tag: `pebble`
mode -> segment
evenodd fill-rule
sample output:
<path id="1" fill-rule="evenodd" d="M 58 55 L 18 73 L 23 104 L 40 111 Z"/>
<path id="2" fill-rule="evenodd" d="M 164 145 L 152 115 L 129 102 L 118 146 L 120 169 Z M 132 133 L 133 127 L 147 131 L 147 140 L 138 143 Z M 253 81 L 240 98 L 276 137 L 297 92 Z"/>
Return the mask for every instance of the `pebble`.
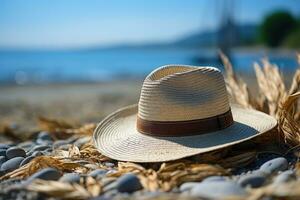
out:
<path id="1" fill-rule="evenodd" d="M 0 149 L 0 156 L 5 156 L 6 158 L 6 149 Z"/>
<path id="2" fill-rule="evenodd" d="M 58 180 L 62 175 L 59 171 L 53 168 L 45 168 L 37 172 L 31 176 L 29 177 L 27 181 L 30 182 L 36 179 L 51 180 Z"/>
<path id="3" fill-rule="evenodd" d="M 81 146 L 89 142 L 90 141 L 90 137 L 84 137 L 77 139 L 75 143 L 74 141 L 74 145 L 78 147 L 79 148 L 81 148 Z"/>
<path id="4" fill-rule="evenodd" d="M 11 146 L 10 145 L 2 143 L 0 143 L 0 149 L 7 149 Z"/>
<path id="5" fill-rule="evenodd" d="M 67 173 L 63 175 L 59 180 L 59 181 L 71 183 L 79 183 L 80 181 L 80 175 L 76 173 Z"/>
<path id="6" fill-rule="evenodd" d="M 261 166 L 260 169 L 262 171 L 268 174 L 270 174 L 277 173 L 277 172 L 286 170 L 288 167 L 288 161 L 283 157 L 279 157 L 268 161 Z"/>
<path id="7" fill-rule="evenodd" d="M 26 151 L 29 151 L 34 145 L 34 143 L 30 141 L 25 141 L 27 142 L 23 142 L 19 144 L 18 143 L 18 147 L 22 148 Z"/>
<path id="8" fill-rule="evenodd" d="M 10 159 L 16 157 L 26 157 L 26 153 L 24 149 L 19 147 L 13 146 L 15 147 L 11 147 L 6 150 L 6 155 L 7 159 Z"/>
<path id="9" fill-rule="evenodd" d="M 181 185 L 179 189 L 181 192 L 189 191 L 190 190 L 195 186 L 199 184 L 199 182 L 186 182 L 182 184 Z"/>
<path id="10" fill-rule="evenodd" d="M 44 131 L 40 132 L 38 135 L 38 139 L 52 141 L 52 137 L 51 136 L 48 132 Z"/>
<path id="11" fill-rule="evenodd" d="M 116 165 L 113 163 L 107 162 L 106 161 L 104 165 L 109 168 L 112 168 Z"/>
<path id="12" fill-rule="evenodd" d="M 35 156 L 40 156 L 45 155 L 40 151 L 35 151 L 30 155 Z"/>
<path id="13" fill-rule="evenodd" d="M 204 182 L 200 183 L 192 188 L 191 193 L 192 196 L 197 197 L 211 199 L 216 199 L 225 198 L 231 196 L 243 196 L 247 194 L 245 190 L 238 184 L 232 181 L 214 181 L 210 182 Z"/>
<path id="14" fill-rule="evenodd" d="M 253 188 L 256 188 L 261 186 L 265 183 L 266 179 L 266 177 L 257 173 L 252 173 L 254 174 L 248 174 L 241 176 L 239 180 L 238 179 L 238 183 L 243 187 L 245 187 L 249 186 Z"/>
<path id="15" fill-rule="evenodd" d="M 4 156 L 0 156 L 0 168 L 1 166 L 4 162 L 6 162 L 6 157 Z"/>
<path id="16" fill-rule="evenodd" d="M 292 170 L 287 170 L 283 172 L 276 176 L 273 181 L 273 184 L 281 184 L 287 182 L 291 180 L 296 180 L 296 175 L 294 171 Z"/>
<path id="17" fill-rule="evenodd" d="M 26 157 L 20 164 L 20 167 L 28 163 L 33 159 L 36 157 L 34 156 L 30 156 Z"/>
<path id="18" fill-rule="evenodd" d="M 9 172 L 14 170 L 18 168 L 20 164 L 24 159 L 24 157 L 15 157 L 5 162 L 1 165 L 1 170 L 3 170 Z"/>
<path id="19" fill-rule="evenodd" d="M 120 192 L 124 192 L 131 193 L 135 191 L 139 190 L 143 188 L 140 182 L 140 181 L 137 176 L 131 173 L 129 173 L 122 176 L 116 181 L 117 183 L 117 187 L 116 189 Z"/>
<path id="20" fill-rule="evenodd" d="M 210 176 L 206 178 L 201 182 L 205 182 L 218 181 L 224 181 L 227 179 L 223 176 Z"/>
<path id="21" fill-rule="evenodd" d="M 93 170 L 93 171 L 89 173 L 89 176 L 94 177 L 92 178 L 98 179 L 102 178 L 107 172 L 107 170 L 101 169 L 97 169 Z"/>
<path id="22" fill-rule="evenodd" d="M 53 143 L 53 148 L 55 149 L 63 145 L 67 145 L 68 143 L 68 141 L 64 140 L 58 140 Z"/>
<path id="23" fill-rule="evenodd" d="M 52 148 L 51 147 L 50 145 L 39 145 L 35 146 L 35 147 L 30 150 L 32 151 L 42 151 L 48 149 Z"/>

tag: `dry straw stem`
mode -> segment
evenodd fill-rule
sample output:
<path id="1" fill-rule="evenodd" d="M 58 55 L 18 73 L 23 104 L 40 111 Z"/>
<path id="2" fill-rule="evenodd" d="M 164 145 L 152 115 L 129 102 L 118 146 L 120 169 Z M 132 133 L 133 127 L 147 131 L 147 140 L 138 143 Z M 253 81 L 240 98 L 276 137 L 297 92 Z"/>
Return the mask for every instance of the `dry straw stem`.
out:
<path id="1" fill-rule="evenodd" d="M 277 134 L 284 142 L 293 147 L 293 146 L 300 145 L 300 112 L 297 105 L 298 104 L 300 83 L 300 68 L 295 72 L 291 86 L 289 90 L 286 89 L 282 75 L 281 75 L 277 66 L 270 63 L 266 58 L 262 59 L 262 66 L 256 62 L 254 65 L 254 69 L 256 74 L 259 91 L 259 95 L 253 96 L 247 88 L 247 86 L 243 80 L 237 78 L 236 74 L 234 73 L 232 65 L 226 56 L 222 53 L 220 53 L 226 72 L 226 81 L 228 89 L 233 101 L 246 108 L 257 109 L 273 116 L 278 120 L 278 129 Z M 300 66 L 300 55 L 298 53 L 297 57 Z"/>
<path id="2" fill-rule="evenodd" d="M 25 165 L 17 169 L 2 176 L 0 179 L 1 180 L 9 178 L 23 178 L 23 179 L 27 177 L 44 168 L 50 167 L 55 168 L 61 172 L 61 173 L 66 172 L 72 172 L 77 170 L 78 171 L 83 172 L 87 171 L 87 169 L 81 165 L 77 163 L 62 160 L 62 159 L 57 158 L 49 156 L 41 156 L 34 158 L 32 161 Z"/>
<path id="3" fill-rule="evenodd" d="M 226 72 L 226 82 L 229 94 L 231 95 L 236 102 L 246 108 L 253 108 L 253 99 L 251 98 L 247 84 L 241 79 L 238 78 L 233 69 L 233 67 L 231 63 L 226 55 L 220 51 L 220 56 L 225 68 Z"/>
<path id="4" fill-rule="evenodd" d="M 139 178 L 143 186 L 146 190 L 153 191 L 160 190 L 165 191 L 169 191 L 173 188 L 185 182 L 200 181 L 209 176 L 218 175 L 229 175 L 229 172 L 221 167 L 216 165 L 202 164 L 193 163 L 185 160 L 180 161 L 167 163 L 162 163 L 158 170 L 151 169 L 147 169 L 140 165 L 134 163 L 122 162 L 118 162 L 118 172 L 108 175 L 111 177 L 118 177 L 124 174 L 129 173 L 135 173 Z"/>
<path id="5" fill-rule="evenodd" d="M 101 190 L 100 189 L 101 187 L 98 183 L 98 188 L 94 187 L 92 192 L 90 191 L 84 187 L 80 185 L 75 183 L 73 184 L 55 181 L 36 180 L 29 185 L 28 185 L 27 189 L 29 190 L 38 192 L 43 193 L 49 196 L 54 197 L 61 199 L 87 199 L 91 197 L 99 195 Z"/>
<path id="6" fill-rule="evenodd" d="M 91 162 L 96 163 L 100 163 L 106 161 L 112 161 L 111 159 L 101 154 L 95 147 L 92 142 L 93 141 L 90 141 L 82 146 L 80 149 L 77 146 L 73 145 L 71 146 L 68 153 L 68 157 L 73 159 L 76 160 L 80 159 L 84 159 Z"/>
<path id="7" fill-rule="evenodd" d="M 69 137 L 74 135 L 85 136 L 90 136 L 92 135 L 95 128 L 96 128 L 96 124 L 92 123 L 86 124 L 80 127 L 76 127 L 73 125 L 69 123 L 62 120 L 52 119 L 47 118 L 43 117 L 39 117 L 38 120 L 39 127 L 43 130 L 50 132 L 55 139 L 65 139 Z"/>

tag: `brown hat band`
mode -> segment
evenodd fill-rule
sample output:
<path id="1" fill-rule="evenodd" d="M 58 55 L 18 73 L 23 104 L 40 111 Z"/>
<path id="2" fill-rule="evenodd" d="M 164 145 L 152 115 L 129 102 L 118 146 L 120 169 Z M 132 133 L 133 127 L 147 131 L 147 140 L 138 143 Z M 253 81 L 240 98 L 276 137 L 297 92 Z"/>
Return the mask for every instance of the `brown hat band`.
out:
<path id="1" fill-rule="evenodd" d="M 142 119 L 139 117 L 137 117 L 137 130 L 141 133 L 152 136 L 179 136 L 198 135 L 207 133 L 224 129 L 228 127 L 233 124 L 233 119 L 232 114 L 230 110 L 222 114 L 212 117 L 202 119 L 183 121 L 151 121 Z"/>

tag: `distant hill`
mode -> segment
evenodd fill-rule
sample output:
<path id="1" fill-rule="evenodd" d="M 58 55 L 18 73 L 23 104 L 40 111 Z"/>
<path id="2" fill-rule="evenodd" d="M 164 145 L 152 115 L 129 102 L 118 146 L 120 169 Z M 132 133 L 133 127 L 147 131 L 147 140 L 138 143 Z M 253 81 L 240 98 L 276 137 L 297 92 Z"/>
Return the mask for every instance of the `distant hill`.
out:
<path id="1" fill-rule="evenodd" d="M 181 38 L 173 43 L 172 45 L 176 46 L 189 47 L 210 46 L 215 46 L 217 43 L 218 37 L 220 33 L 220 30 L 214 30 L 212 31 L 206 31 L 192 34 L 188 36 Z M 236 26 L 236 30 L 238 37 L 235 38 L 235 44 L 239 45 L 250 44 L 248 43 L 252 43 L 256 42 L 258 29 L 257 25 L 250 24 L 247 24 L 243 25 L 238 25 Z"/>

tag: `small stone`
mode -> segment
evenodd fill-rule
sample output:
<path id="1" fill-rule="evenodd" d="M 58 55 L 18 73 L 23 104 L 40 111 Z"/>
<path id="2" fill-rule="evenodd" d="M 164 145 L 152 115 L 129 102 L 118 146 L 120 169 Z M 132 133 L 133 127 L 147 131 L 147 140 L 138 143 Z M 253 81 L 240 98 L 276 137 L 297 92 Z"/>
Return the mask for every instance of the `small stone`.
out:
<path id="1" fill-rule="evenodd" d="M 16 157 L 26 157 L 26 153 L 25 150 L 19 147 L 13 146 L 15 147 L 11 147 L 6 150 L 6 155 L 7 159 L 10 159 Z"/>
<path id="2" fill-rule="evenodd" d="M 211 182 L 205 182 L 199 183 L 199 184 L 192 188 L 191 193 L 192 196 L 210 199 L 218 199 L 225 198 L 231 196 L 243 196 L 247 194 L 245 190 L 238 184 L 234 182 L 230 181 L 213 181 Z"/>
<path id="3" fill-rule="evenodd" d="M 90 137 L 84 137 L 77 139 L 75 143 L 74 141 L 74 145 L 78 147 L 79 148 L 81 148 L 81 146 L 89 142 L 90 141 Z"/>
<path id="4" fill-rule="evenodd" d="M 67 145 L 68 143 L 68 141 L 64 140 L 58 140 L 53 143 L 53 148 L 55 149 L 63 145 Z"/>
<path id="5" fill-rule="evenodd" d="M 106 162 L 103 164 L 107 167 L 111 168 L 115 166 L 115 164 L 114 163 Z"/>
<path id="6" fill-rule="evenodd" d="M 257 174 L 253 173 L 255 174 L 247 174 L 239 178 L 238 182 L 242 187 L 246 187 L 249 186 L 253 188 L 256 188 L 261 186 L 265 183 L 266 179 L 265 176 L 264 176 Z"/>
<path id="7" fill-rule="evenodd" d="M 260 169 L 262 171 L 269 174 L 277 173 L 277 172 L 286 170 L 288 167 L 288 161 L 283 157 L 279 157 L 268 161 L 261 166 Z"/>
<path id="8" fill-rule="evenodd" d="M 0 149 L 7 149 L 11 146 L 10 145 L 2 143 L 0 143 Z"/>
<path id="9" fill-rule="evenodd" d="M 294 171 L 292 170 L 287 170 L 283 172 L 276 176 L 273 182 L 273 184 L 281 184 L 287 182 L 291 180 L 296 180 L 296 176 Z"/>
<path id="10" fill-rule="evenodd" d="M 189 191 L 190 190 L 194 187 L 200 183 L 198 182 L 185 182 L 187 183 L 183 183 L 180 187 L 179 190 L 182 192 Z"/>
<path id="11" fill-rule="evenodd" d="M 41 151 L 51 148 L 51 146 L 49 145 L 38 145 L 34 147 L 34 149 L 33 147 L 31 151 Z"/>
<path id="12" fill-rule="evenodd" d="M 36 157 L 34 156 L 30 156 L 26 157 L 20 164 L 20 167 L 28 163 L 33 159 Z"/>
<path id="13" fill-rule="evenodd" d="M 95 164 L 85 164 L 84 166 L 86 167 L 94 170 L 99 168 L 99 166 Z"/>
<path id="14" fill-rule="evenodd" d="M 7 149 L 0 149 L 0 156 L 5 156 L 6 158 L 6 153 Z"/>
<path id="15" fill-rule="evenodd" d="M 71 183 L 79 183 L 80 181 L 80 175 L 76 173 L 67 173 L 63 175 L 59 180 L 59 181 Z"/>
<path id="16" fill-rule="evenodd" d="M 117 190 L 120 192 L 124 192 L 131 193 L 135 191 L 139 190 L 143 188 L 140 182 L 140 181 L 137 176 L 131 173 L 129 173 L 122 176 L 118 179 L 117 180 Z"/>
<path id="17" fill-rule="evenodd" d="M 48 140 L 52 141 L 52 137 L 51 136 L 48 132 L 44 131 L 40 132 L 38 135 L 38 139 L 44 140 Z"/>
<path id="18" fill-rule="evenodd" d="M 18 143 L 18 147 L 22 148 L 26 151 L 29 151 L 34 145 L 34 143 L 30 141 L 25 141 L 27 142 L 23 142 L 19 144 Z"/>
<path id="19" fill-rule="evenodd" d="M 6 162 L 6 157 L 4 156 L 0 156 L 0 168 L 1 166 L 4 162 Z"/>
<path id="20" fill-rule="evenodd" d="M 227 179 L 223 176 L 210 176 L 206 178 L 201 182 L 205 182 L 218 181 L 224 181 Z"/>
<path id="21" fill-rule="evenodd" d="M 45 168 L 37 172 L 31 176 L 29 177 L 27 181 L 30 182 L 36 179 L 51 180 L 58 180 L 62 175 L 59 171 L 53 168 Z"/>
<path id="22" fill-rule="evenodd" d="M 45 155 L 40 151 L 34 151 L 32 154 L 32 156 L 36 156 L 34 157 L 39 156 Z"/>
<path id="23" fill-rule="evenodd" d="M 107 170 L 101 169 L 97 169 L 93 170 L 93 171 L 89 173 L 89 177 L 90 176 L 96 179 L 102 178 L 107 172 Z"/>
<path id="24" fill-rule="evenodd" d="M 24 157 L 15 157 L 5 162 L 1 165 L 1 170 L 3 170 L 9 172 L 14 170 L 18 168 L 20 164 L 24 159 Z"/>

